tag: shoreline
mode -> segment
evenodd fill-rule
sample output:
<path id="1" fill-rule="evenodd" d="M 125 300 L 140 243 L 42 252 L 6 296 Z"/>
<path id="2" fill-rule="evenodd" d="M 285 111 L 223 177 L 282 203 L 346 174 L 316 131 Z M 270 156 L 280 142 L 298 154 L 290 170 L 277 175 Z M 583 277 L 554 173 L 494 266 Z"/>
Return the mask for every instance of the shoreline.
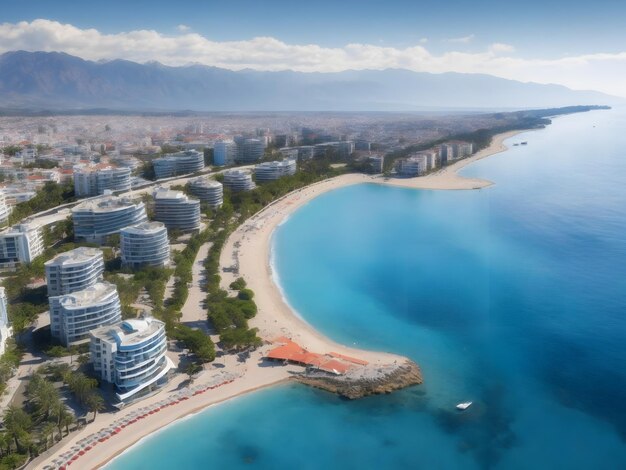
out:
<path id="1" fill-rule="evenodd" d="M 201 413 L 213 407 L 236 399 L 246 394 L 258 391 L 285 383 L 288 383 L 288 378 L 274 382 L 260 385 L 254 388 L 248 389 L 205 405 L 199 405 L 195 408 L 178 417 L 159 429 L 137 437 L 122 449 L 113 454 L 95 468 L 102 468 L 111 463 L 117 458 L 121 456 L 128 451 L 130 451 L 133 446 L 142 444 L 142 441 L 146 440 L 162 432 L 166 431 L 172 426 Z"/>
<path id="2" fill-rule="evenodd" d="M 274 277 L 271 258 L 273 233 L 292 213 L 318 196 L 332 190 L 356 184 L 370 183 L 418 189 L 451 190 L 467 190 L 484 188 L 494 184 L 486 180 L 462 177 L 456 173 L 473 162 L 507 150 L 503 141 L 527 130 L 508 132 L 494 136 L 490 146 L 468 157 L 427 176 L 403 180 L 385 180 L 379 176 L 349 174 L 316 183 L 288 194 L 265 208 L 246 221 L 229 236 L 220 255 L 220 268 L 233 265 L 235 255 L 239 265 L 239 273 L 221 272 L 221 286 L 227 290 L 230 283 L 238 277 L 243 277 L 254 292 L 259 314 L 250 321 L 250 326 L 259 328 L 259 336 L 265 340 L 271 340 L 281 336 L 288 336 L 308 350 L 323 352 L 332 351 L 366 360 L 373 369 L 403 364 L 408 358 L 390 353 L 362 350 L 334 342 L 312 327 L 288 303 L 279 284 Z M 232 359 L 232 367 L 218 369 L 214 363 L 196 377 L 193 383 L 202 383 L 224 371 L 242 374 L 234 382 L 205 395 L 194 396 L 179 407 L 170 408 L 146 418 L 138 429 L 131 428 L 113 436 L 103 445 L 96 447 L 75 462 L 82 468 L 101 468 L 150 435 L 163 429 L 178 420 L 198 413 L 209 407 L 257 390 L 289 381 L 294 374 L 303 371 L 300 366 L 269 364 L 263 358 L 272 346 L 265 345 L 252 353 L 246 363 L 238 364 Z M 135 410 L 158 402 L 178 390 L 185 381 L 180 373 L 160 393 L 125 408 L 117 413 L 103 413 L 67 440 L 56 445 L 52 454 L 37 457 L 25 468 L 40 468 L 52 464 L 52 460 L 75 445 L 80 440 Z"/>

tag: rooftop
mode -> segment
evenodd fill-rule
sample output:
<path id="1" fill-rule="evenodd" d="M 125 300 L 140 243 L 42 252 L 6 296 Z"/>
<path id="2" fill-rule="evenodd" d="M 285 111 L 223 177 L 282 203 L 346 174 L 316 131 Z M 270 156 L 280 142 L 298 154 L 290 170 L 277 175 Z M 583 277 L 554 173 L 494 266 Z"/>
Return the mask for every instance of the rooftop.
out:
<path id="1" fill-rule="evenodd" d="M 91 305 L 99 302 L 107 297 L 114 292 L 117 292 L 116 285 L 103 281 L 85 289 L 84 290 L 61 296 L 60 303 L 66 308 L 79 308 Z"/>
<path id="2" fill-rule="evenodd" d="M 191 185 L 194 186 L 200 186 L 208 188 L 217 188 L 222 186 L 222 184 L 218 181 L 206 178 L 198 178 L 192 181 L 191 180 Z"/>
<path id="3" fill-rule="evenodd" d="M 85 262 L 97 257 L 102 257 L 102 252 L 100 249 L 88 247 L 80 247 L 58 255 L 54 258 L 46 262 L 45 261 L 45 266 L 65 266 Z"/>
<path id="4" fill-rule="evenodd" d="M 162 231 L 165 227 L 164 223 L 155 221 L 153 222 L 144 222 L 136 225 L 123 228 L 121 231 L 125 233 L 140 234 L 140 235 Z"/>
<path id="5" fill-rule="evenodd" d="M 72 212 L 82 212 L 86 211 L 95 212 L 109 212 L 113 210 L 124 209 L 139 204 L 143 204 L 143 203 L 135 201 L 128 197 L 122 197 L 111 195 L 105 195 L 98 198 L 88 200 L 79 204 L 72 209 Z"/>
<path id="6" fill-rule="evenodd" d="M 173 190 L 168 188 L 164 187 L 157 187 L 152 194 L 155 199 L 184 199 L 188 196 L 181 191 Z"/>
<path id="7" fill-rule="evenodd" d="M 235 176 L 250 175 L 250 173 L 248 170 L 234 169 L 230 169 L 232 170 L 228 170 L 223 173 L 226 176 Z"/>
<path id="8" fill-rule="evenodd" d="M 106 326 L 101 327 L 92 331 L 92 335 L 104 341 L 111 342 L 126 346 L 140 343 L 152 336 L 164 327 L 164 323 L 151 317 L 146 317 L 141 319 L 129 319 L 114 325 Z"/>

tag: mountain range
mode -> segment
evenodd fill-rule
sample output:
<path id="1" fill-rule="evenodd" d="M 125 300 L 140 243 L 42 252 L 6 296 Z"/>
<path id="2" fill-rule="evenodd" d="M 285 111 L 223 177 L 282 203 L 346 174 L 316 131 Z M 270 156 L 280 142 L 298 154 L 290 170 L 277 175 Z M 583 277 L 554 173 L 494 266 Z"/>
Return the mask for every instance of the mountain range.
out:
<path id="1" fill-rule="evenodd" d="M 71 110 L 91 108 L 104 108 L 112 110 L 159 111 L 414 111 L 430 109 L 508 109 L 541 108 L 583 104 L 616 104 L 624 100 L 594 91 L 575 91 L 563 86 L 520 82 L 482 74 L 441 73 L 435 74 L 398 69 L 348 71 L 333 73 L 308 73 L 289 71 L 268 72 L 249 70 L 234 71 L 210 66 L 194 65 L 174 67 L 152 62 L 142 64 L 125 60 L 89 61 L 65 53 L 13 51 L 0 55 L 0 108 Z"/>

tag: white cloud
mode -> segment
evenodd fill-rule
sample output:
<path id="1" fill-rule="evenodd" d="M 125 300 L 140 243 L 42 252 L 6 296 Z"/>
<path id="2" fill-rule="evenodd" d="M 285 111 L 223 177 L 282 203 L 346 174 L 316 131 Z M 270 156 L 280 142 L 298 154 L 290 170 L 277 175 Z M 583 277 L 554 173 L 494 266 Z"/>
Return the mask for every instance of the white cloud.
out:
<path id="1" fill-rule="evenodd" d="M 192 29 L 188 26 L 183 24 L 179 24 L 177 27 L 177 30 L 181 32 L 187 32 L 191 30 Z"/>
<path id="2" fill-rule="evenodd" d="M 452 43 L 459 43 L 466 44 L 470 42 L 475 38 L 475 34 L 471 34 L 463 37 L 451 38 L 450 38 L 445 41 Z"/>
<path id="3" fill-rule="evenodd" d="M 503 43 L 494 43 L 489 46 L 489 51 L 490 51 L 494 53 L 501 53 L 512 52 L 516 49 L 511 45 Z"/>
<path id="4" fill-rule="evenodd" d="M 449 51 L 441 54 L 432 54 L 425 46 L 423 40 L 413 46 L 403 48 L 391 47 L 380 44 L 348 44 L 342 47 L 324 47 L 314 44 L 288 44 L 271 37 L 258 37 L 246 40 L 217 42 L 195 33 L 187 31 L 176 35 L 165 35 L 153 30 L 138 30 L 107 35 L 94 29 L 81 29 L 71 25 L 43 19 L 30 22 L 8 23 L 0 24 L 0 52 L 13 50 L 44 51 L 61 51 L 87 59 L 94 60 L 120 58 L 140 62 L 155 60 L 170 65 L 198 63 L 236 70 L 247 68 L 262 70 L 285 70 L 331 72 L 353 69 L 371 69 L 400 68 L 435 73 L 449 72 L 474 73 L 486 73 L 505 78 L 544 83 L 558 83 L 577 89 L 595 89 L 626 97 L 626 86 L 623 79 L 626 74 L 626 51 L 619 53 L 601 53 L 551 59 L 537 59 L 512 56 L 513 46 L 496 42 L 480 52 Z"/>

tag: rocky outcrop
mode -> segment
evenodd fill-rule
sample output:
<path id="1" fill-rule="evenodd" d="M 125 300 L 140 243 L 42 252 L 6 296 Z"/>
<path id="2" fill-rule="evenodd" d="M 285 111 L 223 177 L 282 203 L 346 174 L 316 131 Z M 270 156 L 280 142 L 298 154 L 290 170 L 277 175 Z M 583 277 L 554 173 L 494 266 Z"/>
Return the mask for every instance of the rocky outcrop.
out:
<path id="1" fill-rule="evenodd" d="M 334 393 L 349 399 L 356 399 L 371 395 L 385 394 L 411 386 L 421 384 L 423 381 L 419 365 L 407 359 L 404 363 L 375 369 L 368 367 L 357 369 L 345 375 L 337 376 L 320 372 L 295 375 L 294 380 L 307 385 Z"/>

